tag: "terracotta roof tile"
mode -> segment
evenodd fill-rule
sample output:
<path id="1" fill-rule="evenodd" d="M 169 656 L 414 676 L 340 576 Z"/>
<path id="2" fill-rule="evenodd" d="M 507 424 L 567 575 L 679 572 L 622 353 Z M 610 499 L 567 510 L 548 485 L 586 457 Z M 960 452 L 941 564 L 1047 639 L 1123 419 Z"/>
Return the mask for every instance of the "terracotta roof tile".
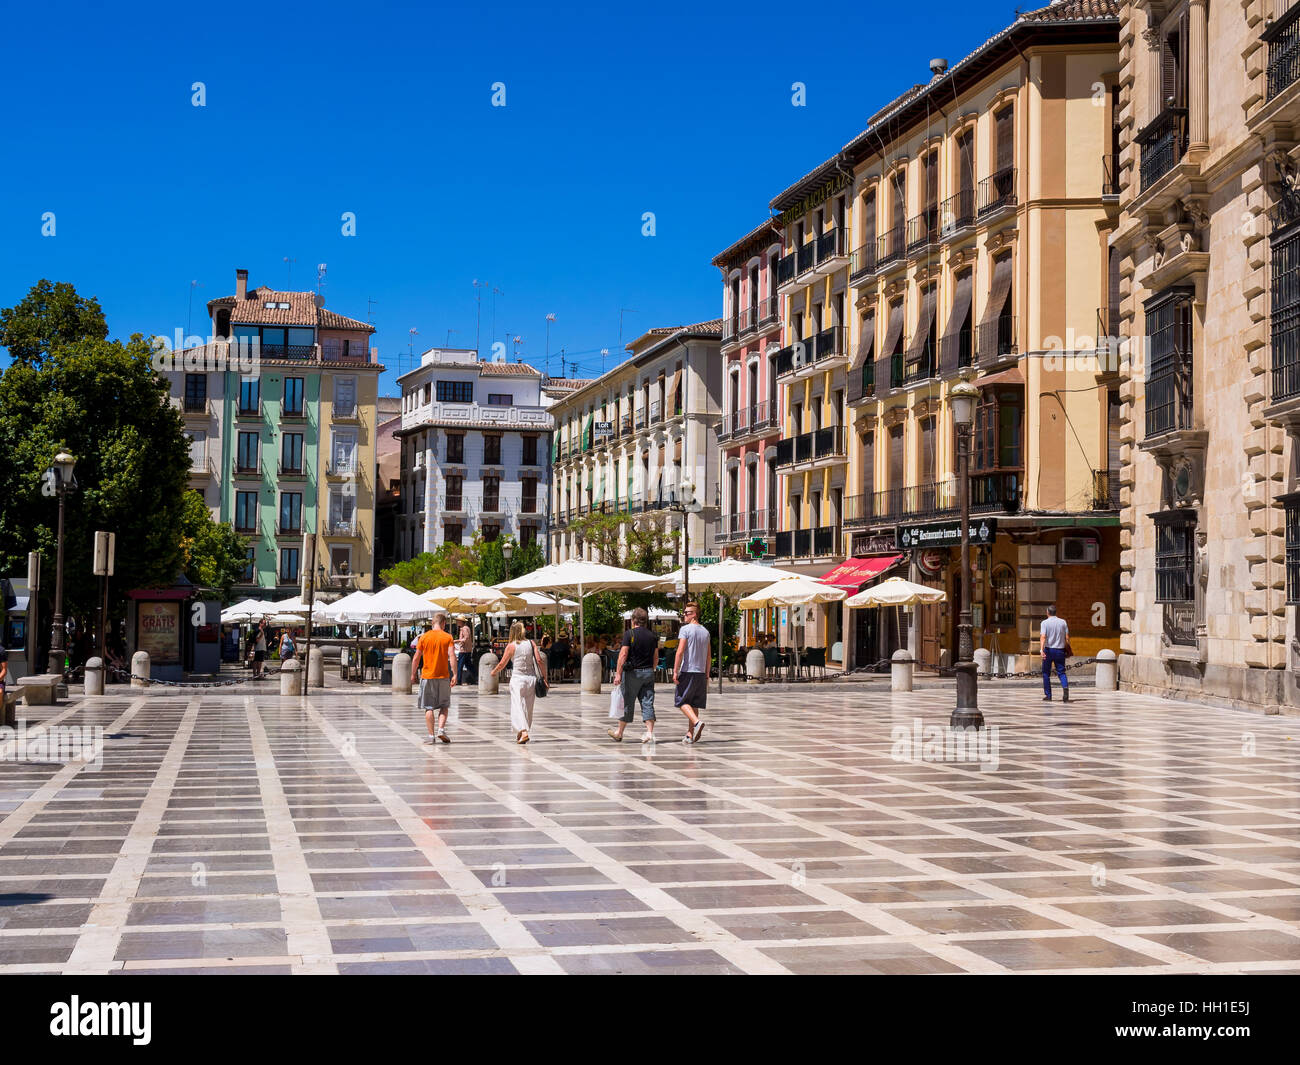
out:
<path id="1" fill-rule="evenodd" d="M 478 364 L 480 376 L 517 377 L 542 377 L 541 373 L 530 365 L 519 362 L 482 362 Z"/>
<path id="2" fill-rule="evenodd" d="M 1057 0 L 1046 7 L 1023 13 L 1020 18 L 1025 21 L 1049 22 L 1062 21 L 1077 21 L 1091 19 L 1110 19 L 1119 17 L 1120 3 L 1116 0 Z"/>
<path id="3" fill-rule="evenodd" d="M 264 286 L 248 291 L 247 298 L 241 301 L 233 295 L 214 300 L 209 303 L 209 309 L 219 305 L 231 307 L 231 324 L 304 326 L 329 329 L 375 331 L 372 325 L 316 306 L 314 292 L 280 292 Z M 266 307 L 267 303 L 289 303 L 288 308 Z"/>

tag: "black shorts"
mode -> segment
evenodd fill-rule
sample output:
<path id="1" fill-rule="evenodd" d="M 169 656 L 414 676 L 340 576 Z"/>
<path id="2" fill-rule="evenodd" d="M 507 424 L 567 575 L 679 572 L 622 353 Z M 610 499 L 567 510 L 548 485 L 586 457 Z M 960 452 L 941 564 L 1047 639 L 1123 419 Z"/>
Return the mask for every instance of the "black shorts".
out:
<path id="1" fill-rule="evenodd" d="M 253 657 L 255 662 L 261 662 L 265 660 L 266 652 L 262 651 L 255 651 Z"/>
<path id="2" fill-rule="evenodd" d="M 674 706 L 680 708 L 684 703 L 697 710 L 705 708 L 707 699 L 707 675 L 701 672 L 682 672 L 678 674 L 674 695 Z"/>

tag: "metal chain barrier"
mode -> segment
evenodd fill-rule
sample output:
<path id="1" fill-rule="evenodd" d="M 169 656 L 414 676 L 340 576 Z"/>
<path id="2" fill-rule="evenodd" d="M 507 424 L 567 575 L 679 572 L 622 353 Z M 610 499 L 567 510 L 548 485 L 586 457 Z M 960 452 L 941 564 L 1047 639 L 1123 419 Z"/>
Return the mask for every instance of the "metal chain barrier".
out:
<path id="1" fill-rule="evenodd" d="M 145 678 L 147 685 L 177 688 L 215 688 L 236 686 L 257 678 L 251 676 L 232 680 L 208 681 L 171 681 L 151 678 Z M 106 671 L 115 675 L 129 682 L 136 679 L 131 672 L 112 666 L 105 666 Z M 262 677 L 274 676 L 282 671 L 281 667 L 272 669 L 264 669 Z M 84 666 L 77 669 L 84 671 Z"/>
<path id="2" fill-rule="evenodd" d="M 1006 672 L 991 672 L 978 675 L 981 681 L 1003 679 L 1041 679 L 1042 673 L 1041 669 Z M 827 679 L 838 679 L 859 673 L 876 673 L 878 663 L 872 663 L 833 675 L 828 675 Z M 1097 662 L 1097 658 L 1091 657 L 1069 663 L 1064 666 L 1064 672 L 1069 672 Z M 937 670 L 939 677 L 951 678 L 957 674 L 953 667 L 942 667 Z M 883 676 L 888 670 L 880 672 Z"/>

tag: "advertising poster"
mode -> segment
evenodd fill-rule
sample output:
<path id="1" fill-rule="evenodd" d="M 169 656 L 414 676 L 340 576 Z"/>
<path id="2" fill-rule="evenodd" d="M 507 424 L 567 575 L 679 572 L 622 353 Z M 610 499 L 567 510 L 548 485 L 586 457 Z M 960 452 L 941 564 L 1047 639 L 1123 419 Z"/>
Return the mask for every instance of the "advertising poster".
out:
<path id="1" fill-rule="evenodd" d="M 138 611 L 136 649 L 149 652 L 151 665 L 180 664 L 180 612 L 182 603 L 178 601 L 144 601 L 139 604 Z"/>

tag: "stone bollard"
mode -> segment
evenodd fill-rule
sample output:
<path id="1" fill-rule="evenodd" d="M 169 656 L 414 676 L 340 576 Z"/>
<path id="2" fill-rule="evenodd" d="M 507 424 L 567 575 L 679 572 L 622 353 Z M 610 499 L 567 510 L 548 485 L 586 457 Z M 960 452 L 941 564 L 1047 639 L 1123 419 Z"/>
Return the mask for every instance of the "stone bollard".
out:
<path id="1" fill-rule="evenodd" d="M 91 657 L 85 664 L 84 695 L 89 696 L 102 696 L 104 692 L 105 677 L 103 660 L 98 657 Z"/>
<path id="2" fill-rule="evenodd" d="M 323 651 L 318 647 L 313 647 L 309 654 L 306 675 L 307 688 L 324 688 L 324 674 Z"/>
<path id="3" fill-rule="evenodd" d="M 746 658 L 746 665 L 747 683 L 758 684 L 764 682 L 765 672 L 765 659 L 762 651 L 756 648 L 748 652 Z"/>
<path id="4" fill-rule="evenodd" d="M 410 695 L 411 691 L 411 656 L 403 651 L 396 655 L 392 663 L 391 690 L 392 694 Z"/>
<path id="5" fill-rule="evenodd" d="M 280 675 L 280 696 L 299 696 L 303 694 L 302 683 L 303 677 L 301 665 L 297 658 L 292 658 L 282 663 Z"/>
<path id="6" fill-rule="evenodd" d="M 980 648 L 975 650 L 973 655 L 976 666 L 978 676 L 989 676 L 991 667 L 992 652 L 986 648 Z"/>
<path id="7" fill-rule="evenodd" d="M 137 651 L 132 655 L 131 666 L 131 687 L 148 688 L 151 671 L 149 652 Z"/>
<path id="8" fill-rule="evenodd" d="M 1097 655 L 1095 675 L 1095 688 L 1100 691 L 1115 691 L 1118 687 L 1118 678 L 1117 657 L 1114 652 L 1108 649 L 1103 649 Z"/>
<path id="9" fill-rule="evenodd" d="M 914 661 L 909 651 L 905 649 L 901 649 L 893 653 L 891 660 L 891 690 L 897 692 L 911 692 L 913 688 L 913 677 Z"/>
<path id="10" fill-rule="evenodd" d="M 589 652 L 583 657 L 581 665 L 581 692 L 586 693 L 592 693 L 599 694 L 602 690 L 603 664 L 599 655 L 593 652 Z"/>
<path id="11" fill-rule="evenodd" d="M 496 655 L 489 651 L 480 658 L 478 664 L 478 694 L 490 695 L 499 693 L 499 677 L 491 673 L 499 661 Z"/>
<path id="12" fill-rule="evenodd" d="M 953 664 L 953 652 L 947 648 L 943 648 L 940 650 L 938 666 L 941 670 L 950 668 Z"/>

